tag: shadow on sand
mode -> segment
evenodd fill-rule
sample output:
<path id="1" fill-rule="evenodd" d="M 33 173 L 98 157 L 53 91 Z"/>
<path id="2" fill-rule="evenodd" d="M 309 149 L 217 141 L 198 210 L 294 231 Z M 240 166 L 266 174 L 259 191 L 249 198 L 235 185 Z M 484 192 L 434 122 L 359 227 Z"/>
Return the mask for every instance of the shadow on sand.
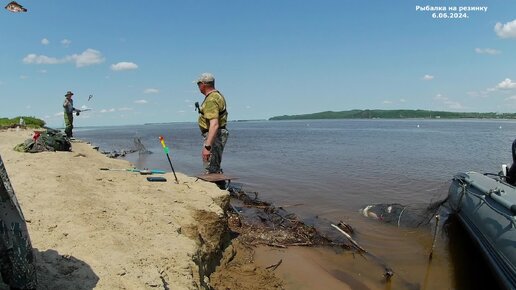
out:
<path id="1" fill-rule="evenodd" d="M 99 278 L 93 271 L 89 265 L 82 261 L 72 256 L 64 255 L 60 255 L 57 251 L 50 249 L 42 252 L 34 248 L 33 251 L 37 273 L 37 290 L 58 289 L 62 290 L 71 289 L 91 290 L 95 288 Z M 0 278 L 0 290 L 8 290 L 9 286 L 4 284 Z"/>
<path id="2" fill-rule="evenodd" d="M 56 251 L 51 249 L 41 252 L 37 249 L 34 249 L 37 273 L 38 285 L 38 290 L 51 289 L 94 289 L 99 279 L 88 264 L 72 256 L 65 255 L 61 255 Z"/>

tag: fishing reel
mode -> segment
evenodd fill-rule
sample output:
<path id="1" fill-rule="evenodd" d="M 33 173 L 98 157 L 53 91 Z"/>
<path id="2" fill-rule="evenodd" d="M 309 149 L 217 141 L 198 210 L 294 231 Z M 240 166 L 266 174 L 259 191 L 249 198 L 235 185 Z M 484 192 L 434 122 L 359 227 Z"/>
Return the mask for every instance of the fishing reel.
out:
<path id="1" fill-rule="evenodd" d="M 195 111 L 201 112 L 200 111 L 200 109 L 199 102 L 195 102 Z"/>

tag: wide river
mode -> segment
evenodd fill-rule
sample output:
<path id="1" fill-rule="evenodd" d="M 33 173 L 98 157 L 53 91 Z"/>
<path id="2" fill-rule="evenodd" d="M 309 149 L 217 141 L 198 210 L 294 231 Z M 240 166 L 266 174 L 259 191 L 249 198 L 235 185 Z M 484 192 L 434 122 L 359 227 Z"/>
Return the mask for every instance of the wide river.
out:
<path id="1" fill-rule="evenodd" d="M 231 122 L 227 125 L 230 133 L 222 164 L 225 173 L 237 177 L 245 190 L 258 192 L 260 198 L 278 205 L 297 205 L 287 208 L 308 221 L 318 218 L 334 222 L 343 221 L 355 228 L 354 239 L 378 259 L 364 258 L 350 252 L 324 248 L 294 248 L 287 251 L 261 248 L 256 255 L 257 262 L 263 265 L 271 265 L 283 258 L 283 263 L 276 271 L 287 283 L 289 289 L 396 289 L 496 289 L 496 284 L 479 252 L 473 247 L 461 227 L 453 222 L 440 229 L 431 263 L 428 258 L 433 238 L 433 227 L 407 228 L 382 223 L 359 214 L 359 209 L 369 204 L 382 203 L 398 203 L 406 205 L 426 204 L 445 198 L 452 177 L 460 171 L 472 171 L 497 173 L 503 164 L 512 164 L 511 144 L 516 135 L 516 122 L 489 120 L 411 120 L 322 120 Z M 147 155 L 131 154 L 125 157 L 139 168 L 171 170 L 158 137 L 165 136 L 175 170 L 190 175 L 196 175 L 202 172 L 200 153 L 202 138 L 195 123 L 170 123 L 114 127 L 80 128 L 75 131 L 76 137 L 89 141 L 106 151 L 134 148 L 133 139 L 137 136 L 153 154 Z M 386 264 L 396 272 L 391 283 L 384 283 L 382 264 Z"/>

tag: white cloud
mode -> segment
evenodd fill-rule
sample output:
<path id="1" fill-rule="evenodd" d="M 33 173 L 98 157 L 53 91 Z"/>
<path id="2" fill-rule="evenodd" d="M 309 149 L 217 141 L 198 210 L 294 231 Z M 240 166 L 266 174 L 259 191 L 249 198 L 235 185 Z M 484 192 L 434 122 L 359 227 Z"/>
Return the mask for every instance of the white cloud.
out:
<path id="1" fill-rule="evenodd" d="M 448 97 L 444 97 L 442 94 L 438 94 L 433 98 L 436 100 L 446 100 L 447 98 Z"/>
<path id="2" fill-rule="evenodd" d="M 82 67 L 97 64 L 104 62 L 104 59 L 99 51 L 92 49 L 88 48 L 87 50 L 80 54 L 75 54 L 71 56 L 71 58 L 75 63 L 77 68 L 78 67 Z"/>
<path id="3" fill-rule="evenodd" d="M 501 53 L 501 51 L 495 49 L 489 48 L 485 48 L 483 49 L 479 48 L 475 48 L 475 52 L 479 54 L 483 54 L 496 55 Z"/>
<path id="4" fill-rule="evenodd" d="M 399 100 L 400 103 L 405 103 L 406 101 L 406 100 L 402 98 L 402 99 Z"/>
<path id="5" fill-rule="evenodd" d="M 388 100 L 384 100 L 383 103 L 384 104 L 392 104 L 392 101 Z"/>
<path id="6" fill-rule="evenodd" d="M 119 62 L 119 63 L 111 65 L 111 69 L 114 71 L 118 71 L 133 70 L 138 68 L 138 65 L 134 64 L 136 63 L 128 62 Z"/>
<path id="7" fill-rule="evenodd" d="M 100 113 L 109 113 L 117 111 L 113 108 L 109 109 L 104 109 L 100 110 Z"/>
<path id="8" fill-rule="evenodd" d="M 516 38 L 516 20 L 513 20 L 513 21 L 503 24 L 499 22 L 495 24 L 494 30 L 499 37 L 502 38 Z"/>
<path id="9" fill-rule="evenodd" d="M 516 82 L 513 82 L 511 79 L 507 78 L 505 80 L 499 83 L 496 87 L 498 89 L 506 90 L 509 89 L 516 89 Z"/>
<path id="10" fill-rule="evenodd" d="M 29 78 L 27 77 L 29 76 L 24 75 L 20 75 L 20 79 L 24 80 Z"/>
<path id="11" fill-rule="evenodd" d="M 121 107 L 123 108 L 119 108 L 118 111 L 132 111 L 133 109 L 134 108 L 125 107 Z"/>
<path id="12" fill-rule="evenodd" d="M 464 109 L 463 105 L 458 102 L 452 101 L 449 101 L 445 102 L 445 105 L 450 109 Z"/>
<path id="13" fill-rule="evenodd" d="M 22 59 L 23 63 L 28 64 L 57 64 L 66 62 L 65 58 L 60 60 L 59 59 L 52 57 L 45 56 L 43 55 L 29 54 Z"/>
<path id="14" fill-rule="evenodd" d="M 76 67 L 81 67 L 103 63 L 104 59 L 99 51 L 90 48 L 79 54 L 75 54 L 70 56 L 66 56 L 60 59 L 43 55 L 29 54 L 22 59 L 23 63 L 28 64 L 54 64 L 71 63 L 75 63 Z"/>
<path id="15" fill-rule="evenodd" d="M 47 73 L 47 70 L 43 69 L 39 71 L 41 72 L 39 73 L 44 73 L 42 74 Z"/>
<path id="16" fill-rule="evenodd" d="M 159 90 L 154 88 L 149 88 L 144 90 L 144 94 L 155 94 L 159 93 Z"/>
<path id="17" fill-rule="evenodd" d="M 467 92 L 467 94 L 468 96 L 478 98 L 476 97 L 484 98 L 489 97 L 491 92 L 494 92 L 498 89 L 494 88 L 487 88 L 486 90 L 478 91 L 471 91 Z"/>
<path id="18" fill-rule="evenodd" d="M 57 113 L 54 114 L 55 117 L 64 116 L 64 112 L 59 112 Z"/>
<path id="19" fill-rule="evenodd" d="M 62 41 L 61 39 L 61 44 L 66 47 L 68 47 L 71 43 L 71 41 L 67 39 L 63 39 Z"/>
<path id="20" fill-rule="evenodd" d="M 142 99 L 143 100 L 138 100 L 134 101 L 134 103 L 139 104 L 144 104 L 149 103 L 147 101 Z"/>
<path id="21" fill-rule="evenodd" d="M 46 45 L 47 45 L 51 42 L 46 38 L 44 38 L 41 40 L 41 44 Z"/>
<path id="22" fill-rule="evenodd" d="M 505 100 L 510 101 L 516 101 L 516 95 L 514 96 L 513 96 L 505 98 Z"/>
<path id="23" fill-rule="evenodd" d="M 429 75 L 427 74 L 423 76 L 422 79 L 423 80 L 427 81 L 435 79 L 434 78 L 434 77 L 433 75 Z"/>
<path id="24" fill-rule="evenodd" d="M 433 98 L 436 100 L 442 103 L 449 109 L 463 109 L 464 107 L 458 102 L 451 100 L 447 97 L 442 95 L 443 94 L 438 94 Z"/>

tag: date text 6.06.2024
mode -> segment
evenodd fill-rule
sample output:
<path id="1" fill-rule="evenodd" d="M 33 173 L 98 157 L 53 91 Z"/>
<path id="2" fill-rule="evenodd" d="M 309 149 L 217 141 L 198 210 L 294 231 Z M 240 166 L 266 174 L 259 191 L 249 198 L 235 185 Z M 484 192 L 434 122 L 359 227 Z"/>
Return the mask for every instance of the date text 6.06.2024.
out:
<path id="1" fill-rule="evenodd" d="M 432 13 L 432 18 L 441 19 L 456 19 L 465 18 L 469 18 L 467 14 L 465 13 L 446 13 L 442 12 L 444 13 Z"/>

